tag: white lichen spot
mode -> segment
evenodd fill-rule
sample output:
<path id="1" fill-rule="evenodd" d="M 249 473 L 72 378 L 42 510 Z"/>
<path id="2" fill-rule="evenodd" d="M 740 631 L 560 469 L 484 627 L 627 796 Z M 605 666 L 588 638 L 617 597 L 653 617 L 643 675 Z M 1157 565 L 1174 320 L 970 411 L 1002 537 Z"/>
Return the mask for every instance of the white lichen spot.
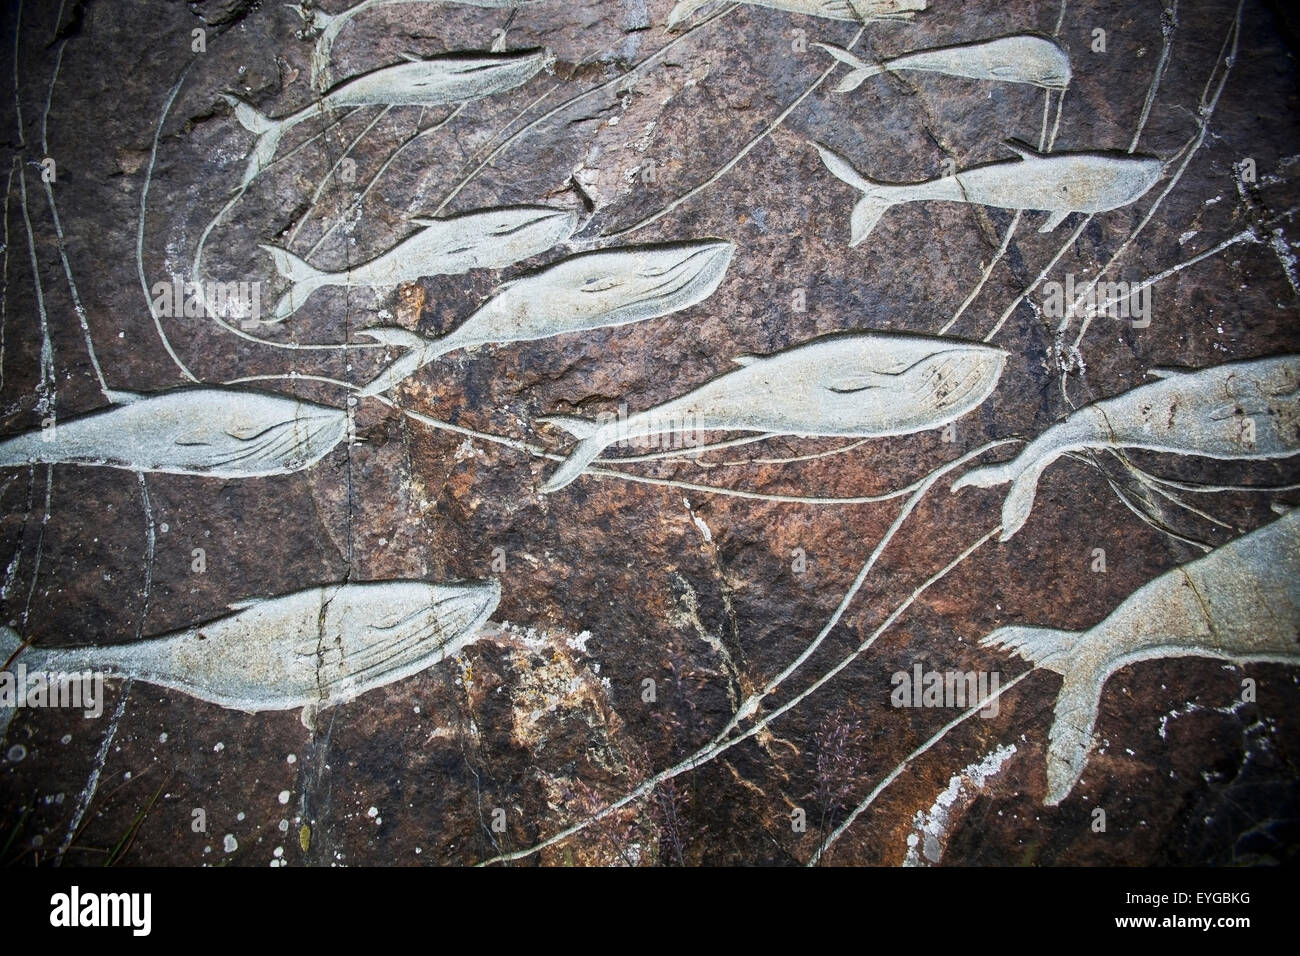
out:
<path id="1" fill-rule="evenodd" d="M 914 819 L 913 830 L 907 841 L 908 848 L 903 866 L 925 866 L 939 863 L 943 854 L 950 826 L 954 821 L 954 817 L 970 803 L 985 783 L 999 772 L 1004 764 L 1016 751 L 1015 745 L 1000 745 L 981 760 L 973 763 L 951 777 L 948 786 L 941 792 L 928 812 L 918 811 Z"/>

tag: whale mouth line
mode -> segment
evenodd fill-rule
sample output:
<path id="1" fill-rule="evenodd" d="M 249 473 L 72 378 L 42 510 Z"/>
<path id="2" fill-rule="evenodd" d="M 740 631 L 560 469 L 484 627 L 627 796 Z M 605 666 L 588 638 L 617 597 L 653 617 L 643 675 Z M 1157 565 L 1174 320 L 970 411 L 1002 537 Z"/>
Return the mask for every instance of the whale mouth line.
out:
<path id="1" fill-rule="evenodd" d="M 701 257 L 714 258 L 727 251 L 728 243 L 711 243 L 701 248 L 693 249 L 689 254 L 671 264 L 658 269 L 650 268 L 638 273 L 643 278 L 657 278 L 681 269 L 689 265 Z"/>
<path id="2" fill-rule="evenodd" d="M 879 390 L 884 386 L 872 385 L 855 388 L 844 388 L 832 386 L 827 390 L 837 395 L 853 395 L 868 391 Z"/>

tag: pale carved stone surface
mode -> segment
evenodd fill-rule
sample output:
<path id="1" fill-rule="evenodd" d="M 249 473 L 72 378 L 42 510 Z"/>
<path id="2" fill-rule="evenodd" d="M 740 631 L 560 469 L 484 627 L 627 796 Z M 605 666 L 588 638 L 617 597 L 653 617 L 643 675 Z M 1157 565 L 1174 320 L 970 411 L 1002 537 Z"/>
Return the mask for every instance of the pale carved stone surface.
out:
<path id="1" fill-rule="evenodd" d="M 326 0 L 301 4 L 9 0 L 5 7 L 4 224 L 0 302 L 0 651 L 27 670 L 91 667 L 108 675 L 101 716 L 35 705 L 7 709 L 0 785 L 5 863 L 91 862 L 134 826 L 127 863 L 907 864 L 1245 863 L 1296 859 L 1300 704 L 1296 650 L 1296 210 L 1295 19 L 1280 3 L 1092 0 L 763 2 Z M 945 676 L 971 677 L 977 698 L 953 699 Z"/>

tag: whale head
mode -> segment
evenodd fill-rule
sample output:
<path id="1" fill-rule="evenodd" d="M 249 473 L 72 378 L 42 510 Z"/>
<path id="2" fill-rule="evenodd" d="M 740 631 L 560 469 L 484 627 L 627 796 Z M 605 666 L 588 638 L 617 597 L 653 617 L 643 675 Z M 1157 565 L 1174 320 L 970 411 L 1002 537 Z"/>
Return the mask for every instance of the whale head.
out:
<path id="1" fill-rule="evenodd" d="M 789 381 L 781 386 L 795 392 L 810 419 L 808 433 L 874 436 L 902 435 L 941 426 L 971 411 L 989 397 L 998 382 L 1008 353 L 992 346 L 927 336 L 869 332 L 830 336 L 763 360 L 763 375 Z"/>
<path id="2" fill-rule="evenodd" d="M 713 294 L 727 271 L 735 249 L 734 243 L 723 240 L 700 241 L 624 248 L 592 253 L 569 260 L 567 271 L 582 282 L 571 290 L 585 312 L 598 312 L 605 316 L 603 324 L 613 325 L 666 315 L 698 304 Z"/>
<path id="3" fill-rule="evenodd" d="M 424 669 L 472 642 L 497 606 L 502 593 L 496 579 L 438 584 L 416 581 L 392 581 L 346 585 L 328 596 L 318 652 L 320 686 L 329 700 L 343 700 Z"/>
<path id="4" fill-rule="evenodd" d="M 1045 37 L 1031 36 L 1020 36 L 1009 39 L 1015 45 L 1015 58 L 1007 67 L 1025 81 L 1046 89 L 1062 90 L 1069 86 L 1072 76 L 1069 55 L 1055 43 Z"/>
<path id="5" fill-rule="evenodd" d="M 305 468 L 317 462 L 341 442 L 348 432 L 348 417 L 345 411 L 277 396 L 247 393 L 227 393 L 219 403 L 214 403 L 209 420 L 176 437 L 177 449 L 189 449 L 197 454 L 201 470 L 211 474 L 239 477 L 285 474 Z"/>

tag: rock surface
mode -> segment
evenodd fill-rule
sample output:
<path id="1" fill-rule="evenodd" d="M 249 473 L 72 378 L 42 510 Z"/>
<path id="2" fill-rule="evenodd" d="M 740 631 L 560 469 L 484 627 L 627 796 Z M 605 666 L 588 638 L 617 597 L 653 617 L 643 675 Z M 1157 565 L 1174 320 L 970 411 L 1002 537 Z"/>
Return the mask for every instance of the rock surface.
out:
<path id="1" fill-rule="evenodd" d="M 2 618 L 36 647 L 129 643 L 217 618 L 232 603 L 337 581 L 500 579 L 504 597 L 482 639 L 454 659 L 319 714 L 231 712 L 140 681 L 109 680 L 103 716 L 20 708 L 6 729 L 0 774 L 4 863 L 99 862 L 116 846 L 123 864 L 222 865 L 473 864 L 581 830 L 520 858 L 520 864 L 1228 864 L 1294 861 L 1300 838 L 1300 669 L 1183 658 L 1137 663 L 1112 677 L 1101 700 L 1096 749 L 1069 799 L 1046 807 L 1045 749 L 1060 677 L 1040 670 L 1000 697 L 997 716 L 967 720 L 933 739 L 962 709 L 892 707 L 891 676 L 914 668 L 1022 674 L 1029 666 L 977 642 L 1007 623 L 1086 630 L 1148 580 L 1272 519 L 1296 491 L 1176 492 L 1137 477 L 1276 489 L 1297 483 L 1297 461 L 1227 462 L 1142 453 L 1063 460 L 1046 472 L 1030 522 L 1012 541 L 982 540 L 997 528 L 1001 490 L 949 492 L 950 472 L 891 530 L 909 496 L 852 505 L 825 500 L 886 494 L 998 438 L 1034 438 L 1079 405 L 1141 385 L 1153 367 L 1206 365 L 1300 351 L 1294 233 L 1300 168 L 1294 16 L 1273 2 L 1123 3 L 1112 0 L 935 1 L 911 23 L 873 22 L 857 50 L 866 59 L 1021 32 L 1055 36 L 1073 60 L 1068 93 L 915 72 L 880 75 L 848 95 L 818 87 L 768 136 L 757 138 L 833 64 L 813 41 L 849 45 L 857 27 L 747 4 L 704 7 L 680 34 L 665 31 L 670 0 L 549 0 L 515 10 L 432 3 L 375 4 L 338 32 L 329 67 L 335 80 L 443 51 L 550 48 L 556 63 L 520 89 L 459 108 L 373 107 L 296 127 L 246 193 L 235 194 L 252 141 L 220 94 L 236 94 L 274 118 L 309 105 L 316 29 L 278 2 L 8 3 L 2 76 L 17 78 L 0 130 L 7 170 L 0 392 L 6 437 L 105 406 L 95 361 L 109 389 L 139 391 L 267 377 L 256 386 L 337 407 L 399 354 L 362 335 L 380 324 L 442 335 L 514 275 L 591 247 L 718 237 L 738 245 L 723 285 L 701 306 L 634 325 L 447 354 L 381 400 L 355 403 L 355 438 L 301 474 L 240 481 L 64 466 L 0 470 Z M 571 439 L 540 417 L 642 410 L 710 380 L 743 354 L 766 354 L 830 332 L 875 329 L 937 334 L 960 312 L 947 334 L 1004 347 L 1010 355 L 997 392 L 953 429 L 863 442 L 790 437 L 609 467 L 549 496 L 538 490 L 556 464 L 519 443 L 566 455 Z M 367 262 L 412 232 L 410 218 L 537 202 L 581 213 L 573 244 L 507 270 L 427 278 L 392 289 L 325 288 L 285 324 L 224 328 L 208 316 L 153 316 L 146 288 L 168 281 L 206 280 L 258 282 L 264 313 L 285 288 L 259 244 L 290 248 L 328 272 Z M 879 181 L 915 181 L 1009 157 L 1007 138 L 1061 150 L 1132 150 L 1165 160 L 1165 178 L 1135 204 L 1038 233 L 1044 213 L 1026 212 L 1001 252 L 1014 212 L 963 203 L 914 203 L 889 210 L 865 244 L 848 247 L 853 190 L 829 174 L 809 142 L 828 144 Z M 1045 311 L 1044 281 L 1089 281 L 1105 268 L 1105 281 L 1155 281 L 1149 325 L 1098 315 L 1079 342 Z M 709 743 L 829 627 L 826 637 L 739 725 L 753 733 L 716 753 Z M 859 584 L 854 581 L 885 534 L 892 536 Z M 897 770 L 850 826 L 830 837 Z"/>

